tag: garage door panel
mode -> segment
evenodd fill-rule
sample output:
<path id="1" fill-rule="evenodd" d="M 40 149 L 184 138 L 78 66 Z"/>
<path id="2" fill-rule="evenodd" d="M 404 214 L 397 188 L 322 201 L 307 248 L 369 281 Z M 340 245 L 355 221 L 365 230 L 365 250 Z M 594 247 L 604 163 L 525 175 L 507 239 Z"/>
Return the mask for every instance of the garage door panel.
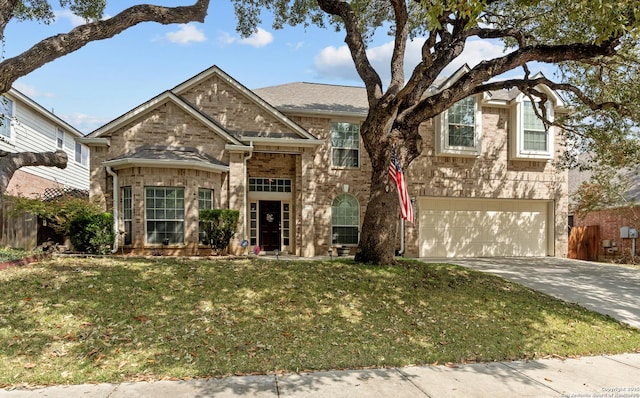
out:
<path id="1" fill-rule="evenodd" d="M 421 198 L 419 203 L 420 215 L 420 256 L 425 257 L 481 257 L 504 256 L 545 256 L 547 249 L 547 201 L 520 200 L 463 199 L 449 198 L 444 199 L 428 198 Z"/>

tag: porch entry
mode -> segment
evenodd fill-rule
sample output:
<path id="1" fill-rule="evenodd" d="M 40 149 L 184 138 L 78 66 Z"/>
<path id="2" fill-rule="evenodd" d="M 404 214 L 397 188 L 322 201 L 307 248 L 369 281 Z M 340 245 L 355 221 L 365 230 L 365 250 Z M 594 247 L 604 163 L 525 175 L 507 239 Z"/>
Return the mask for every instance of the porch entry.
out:
<path id="1" fill-rule="evenodd" d="M 259 242 L 263 251 L 267 251 L 282 250 L 281 245 L 282 212 L 282 206 L 281 201 L 259 201 Z"/>

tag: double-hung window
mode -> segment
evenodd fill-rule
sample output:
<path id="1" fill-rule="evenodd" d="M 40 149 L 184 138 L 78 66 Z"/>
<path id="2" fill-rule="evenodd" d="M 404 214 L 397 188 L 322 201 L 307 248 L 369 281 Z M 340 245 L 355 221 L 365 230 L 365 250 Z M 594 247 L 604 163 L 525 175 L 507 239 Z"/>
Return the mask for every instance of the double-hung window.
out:
<path id="1" fill-rule="evenodd" d="M 213 189 L 208 189 L 200 188 L 198 191 L 198 210 L 212 210 L 214 201 L 213 196 Z M 199 242 L 202 244 L 208 244 L 206 237 L 204 223 L 200 222 L 199 225 Z"/>
<path id="2" fill-rule="evenodd" d="M 56 132 L 56 147 L 59 149 L 63 149 L 64 145 L 64 132 L 62 129 L 58 128 Z"/>
<path id="3" fill-rule="evenodd" d="M 80 142 L 76 142 L 75 147 L 75 161 L 80 164 L 84 166 L 88 166 L 89 151 L 88 147 L 84 146 Z"/>
<path id="4" fill-rule="evenodd" d="M 0 97 L 0 137 L 7 139 L 11 139 L 12 136 L 11 131 L 12 128 L 11 123 L 13 116 L 13 101 L 5 97 Z"/>
<path id="5" fill-rule="evenodd" d="M 553 158 L 553 127 L 545 124 L 538 115 L 544 116 L 549 121 L 553 121 L 553 104 L 547 103 L 544 110 L 539 105 L 528 100 L 522 100 L 515 105 L 515 110 L 512 114 L 514 118 L 515 131 L 511 138 L 512 157 L 515 159 L 530 160 L 548 160 Z"/>
<path id="6" fill-rule="evenodd" d="M 480 152 L 480 133 L 481 129 L 480 124 L 481 117 L 479 104 L 476 97 L 473 96 L 462 99 L 456 103 L 439 117 L 440 128 L 437 137 L 437 148 L 438 154 L 458 156 L 477 156 Z"/>
<path id="7" fill-rule="evenodd" d="M 358 123 L 333 122 L 331 128 L 332 162 L 333 167 L 359 168 L 359 155 L 360 127 Z"/>
<path id="8" fill-rule="evenodd" d="M 332 223 L 332 245 L 354 245 L 358 244 L 359 238 L 360 212 L 358 201 L 354 196 L 345 193 L 337 196 L 333 201 L 331 209 Z"/>
<path id="9" fill-rule="evenodd" d="M 150 244 L 180 244 L 184 243 L 184 215 L 185 211 L 184 200 L 184 188 L 170 187 L 146 187 L 145 192 L 146 230 L 146 242 Z"/>

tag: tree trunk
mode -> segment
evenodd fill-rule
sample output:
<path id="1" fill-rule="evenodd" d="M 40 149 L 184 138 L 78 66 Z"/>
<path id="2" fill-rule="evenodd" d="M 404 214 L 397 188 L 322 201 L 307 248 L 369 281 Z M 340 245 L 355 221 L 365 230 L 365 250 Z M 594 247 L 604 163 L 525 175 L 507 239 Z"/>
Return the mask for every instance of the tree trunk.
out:
<path id="1" fill-rule="evenodd" d="M 395 256 L 399 218 L 399 200 L 394 182 L 388 176 L 388 162 L 381 164 L 377 164 L 372 172 L 370 198 L 366 210 L 361 233 L 360 240 L 355 260 L 359 262 L 378 264 L 383 265 L 395 263 Z"/>

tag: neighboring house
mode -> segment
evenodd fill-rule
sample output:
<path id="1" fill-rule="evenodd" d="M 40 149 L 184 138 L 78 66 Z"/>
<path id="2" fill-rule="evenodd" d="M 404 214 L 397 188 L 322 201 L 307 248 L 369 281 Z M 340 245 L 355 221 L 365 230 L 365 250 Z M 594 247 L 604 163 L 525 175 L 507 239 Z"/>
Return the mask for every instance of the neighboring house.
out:
<path id="1" fill-rule="evenodd" d="M 329 249 L 344 245 L 355 250 L 369 194 L 370 162 L 360 138 L 360 125 L 368 113 L 365 88 L 306 83 L 293 83 L 251 91 L 215 66 L 146 102 L 88 135 L 83 141 L 91 147 L 91 194 L 118 216 L 121 249 L 138 254 L 150 254 L 162 250 L 169 254 L 192 255 L 208 252 L 199 240 L 198 209 L 227 208 L 240 210 L 239 232 L 231 250 L 239 252 L 242 239 L 250 246 L 244 250 L 282 251 L 301 256 L 327 255 Z M 423 154 L 412 163 L 407 173 L 408 193 L 415 199 L 416 223 L 406 223 L 404 231 L 405 254 L 414 257 L 479 256 L 567 256 L 567 175 L 552 164 L 560 147 L 560 136 L 535 118 L 528 98 L 514 90 L 477 96 L 461 101 L 444 114 L 422 125 Z M 565 111 L 560 97 L 543 87 L 552 102 L 548 116 Z M 454 80 L 448 80 L 431 89 L 440 91 Z"/>
<path id="2" fill-rule="evenodd" d="M 6 195 L 33 198 L 42 198 L 46 191 L 71 189 L 89 191 L 89 148 L 78 140 L 83 137 L 82 133 L 14 88 L 0 97 L 0 117 L 2 121 L 0 128 L 0 150 L 11 152 L 43 152 L 63 150 L 68 154 L 68 163 L 65 169 L 50 167 L 24 167 L 16 171 L 9 184 Z M 36 245 L 37 223 L 33 217 L 28 216 L 19 220 L 8 215 L 6 207 L 2 212 L 2 226 L 0 230 L 0 245 L 30 249 Z"/>
<path id="3" fill-rule="evenodd" d="M 572 236 L 570 254 L 578 258 L 593 260 L 619 257 L 631 254 L 633 245 L 632 238 L 622 237 L 627 235 L 621 232 L 621 228 L 625 227 L 640 230 L 640 170 L 628 170 L 621 176 L 629 181 L 629 189 L 626 193 L 624 200 L 628 204 L 595 211 L 584 214 L 574 214 L 573 210 L 574 206 L 573 196 L 583 182 L 588 182 L 591 177 L 591 172 L 574 170 L 569 170 L 569 189 L 570 201 L 569 224 L 570 228 L 577 227 L 585 227 L 589 230 L 581 230 L 579 235 Z M 640 245 L 636 244 L 636 256 L 640 254 Z M 573 246 L 581 246 L 582 251 Z M 592 240 L 597 240 L 595 244 L 591 243 Z"/>

